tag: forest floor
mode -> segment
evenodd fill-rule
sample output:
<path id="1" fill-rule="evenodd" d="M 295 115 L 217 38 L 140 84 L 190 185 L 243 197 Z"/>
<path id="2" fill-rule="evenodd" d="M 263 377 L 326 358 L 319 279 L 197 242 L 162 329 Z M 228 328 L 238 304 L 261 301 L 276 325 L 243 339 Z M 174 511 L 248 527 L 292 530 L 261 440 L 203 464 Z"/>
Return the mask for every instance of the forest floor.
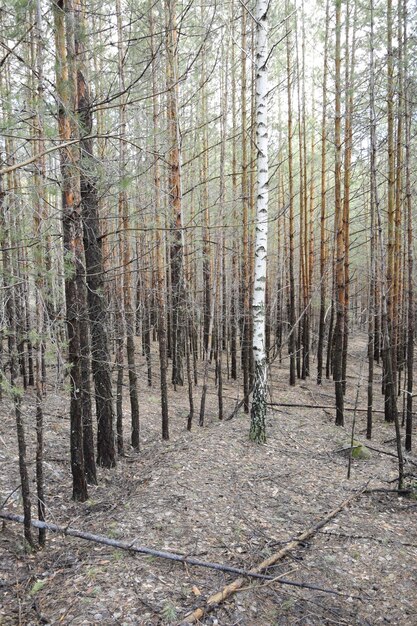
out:
<path id="1" fill-rule="evenodd" d="M 346 428 L 335 427 L 333 410 L 288 407 L 267 413 L 268 444 L 259 446 L 248 441 L 249 417 L 241 411 L 233 420 L 218 422 L 213 377 L 210 382 L 205 428 L 193 424 L 192 433 L 185 430 L 188 411 L 186 388 L 170 392 L 171 441 L 160 440 L 159 382 L 155 375 L 153 388 L 146 387 L 145 368 L 140 364 L 141 452 L 128 451 L 113 471 L 99 470 L 99 487 L 89 487 L 90 500 L 83 504 L 72 502 L 69 451 L 68 392 L 55 390 L 45 400 L 45 463 L 47 494 L 47 517 L 51 522 L 147 546 L 247 569 L 252 568 L 320 519 L 370 480 L 367 490 L 304 544 L 269 570 L 268 574 L 340 592 L 341 595 L 250 579 L 241 590 L 203 618 L 200 623 L 224 626 L 313 625 L 417 625 L 417 501 L 374 489 L 394 490 L 397 471 L 396 457 L 371 450 L 370 459 L 353 461 L 351 478 L 347 480 L 347 458 L 337 450 L 349 443 L 353 412 L 347 413 Z M 234 575 L 132 553 L 65 536 L 49 533 L 47 549 L 27 556 L 24 551 L 21 526 L 7 522 L 0 532 L 0 625 L 133 625 L 180 624 L 184 616 L 234 579 Z M 288 387 L 288 362 L 273 365 L 271 375 L 271 398 L 274 402 L 333 405 L 333 383 L 325 380 L 321 388 L 315 384 L 315 362 L 311 363 L 312 380 L 298 382 L 295 388 Z M 0 406 L 0 504 L 19 483 L 13 410 L 5 401 Z M 346 404 L 354 404 L 365 344 L 364 336 L 352 344 Z M 384 423 L 382 414 L 376 414 L 371 446 L 395 454 L 394 427 Z M 23 402 L 31 477 L 34 471 L 34 400 L 29 393 Z M 224 387 L 228 416 L 233 409 L 238 387 L 230 381 Z M 355 439 L 365 443 L 366 413 L 358 413 Z M 6 510 L 22 513 L 18 490 L 8 499 Z M 366 408 L 366 363 L 358 405 Z M 376 382 L 376 408 L 382 408 L 382 399 Z M 417 466 L 407 462 L 405 471 L 417 475 Z M 195 400 L 198 405 L 201 388 L 195 387 Z"/>

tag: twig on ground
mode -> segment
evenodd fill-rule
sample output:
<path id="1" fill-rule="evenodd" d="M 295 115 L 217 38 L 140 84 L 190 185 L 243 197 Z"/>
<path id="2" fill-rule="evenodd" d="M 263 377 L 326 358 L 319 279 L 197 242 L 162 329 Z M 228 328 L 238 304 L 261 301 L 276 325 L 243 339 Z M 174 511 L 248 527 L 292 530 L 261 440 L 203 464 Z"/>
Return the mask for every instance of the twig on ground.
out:
<path id="1" fill-rule="evenodd" d="M 356 535 L 333 531 L 328 531 L 324 530 L 318 532 L 324 536 L 332 536 L 346 539 L 359 540 L 368 540 L 383 544 L 386 542 L 395 543 L 406 547 L 410 547 L 417 548 L 417 544 L 413 543 L 405 542 L 395 539 L 387 538 L 382 538 L 366 535 Z M 417 506 L 417 502 L 416 504 L 410 506 Z"/>

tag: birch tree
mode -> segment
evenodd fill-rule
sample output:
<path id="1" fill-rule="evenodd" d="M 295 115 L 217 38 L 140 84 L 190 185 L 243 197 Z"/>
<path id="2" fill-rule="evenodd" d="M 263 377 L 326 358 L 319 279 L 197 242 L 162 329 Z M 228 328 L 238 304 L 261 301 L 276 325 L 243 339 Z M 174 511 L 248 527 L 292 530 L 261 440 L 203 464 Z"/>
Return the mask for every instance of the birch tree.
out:
<path id="1" fill-rule="evenodd" d="M 256 136 L 257 158 L 257 192 L 255 226 L 256 231 L 255 248 L 255 271 L 252 307 L 253 315 L 253 333 L 254 377 L 253 395 L 251 411 L 250 439 L 258 443 L 266 442 L 265 416 L 266 412 L 267 378 L 267 357 L 265 347 L 265 312 L 266 290 L 267 252 L 268 222 L 268 121 L 267 110 L 268 88 L 267 62 L 268 58 L 268 25 L 267 16 L 269 5 L 267 0 L 258 0 L 255 13 L 256 25 Z"/>

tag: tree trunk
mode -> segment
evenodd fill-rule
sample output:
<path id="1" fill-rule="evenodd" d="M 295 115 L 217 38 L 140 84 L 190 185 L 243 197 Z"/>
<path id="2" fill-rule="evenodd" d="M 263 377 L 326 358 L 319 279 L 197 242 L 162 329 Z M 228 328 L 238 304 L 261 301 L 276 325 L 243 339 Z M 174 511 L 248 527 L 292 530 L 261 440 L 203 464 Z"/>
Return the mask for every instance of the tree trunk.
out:
<path id="1" fill-rule="evenodd" d="M 248 184 L 247 129 L 247 24 L 246 8 L 242 7 L 241 56 L 241 127 L 242 131 L 241 140 L 241 173 L 242 219 L 243 224 L 242 241 L 241 303 L 242 309 L 241 344 L 241 354 L 243 378 L 244 409 L 245 413 L 249 413 L 250 373 L 250 315 L 249 311 L 250 305 L 250 270 L 249 247 L 249 188 Z"/>
<path id="2" fill-rule="evenodd" d="M 83 39 L 85 26 L 82 22 L 82 8 L 79 4 L 77 12 L 77 29 L 76 50 L 78 62 L 77 82 L 78 92 L 78 109 L 81 140 L 80 145 L 82 156 L 80 173 L 81 201 L 83 224 L 83 236 L 86 266 L 86 276 L 88 288 L 87 296 L 91 337 L 91 363 L 94 382 L 97 426 L 97 463 L 101 466 L 109 468 L 115 466 L 114 421 L 110 359 L 107 338 L 109 325 L 105 298 L 102 241 L 100 234 L 100 223 L 97 187 L 97 176 L 98 164 L 94 157 L 92 139 L 88 137 L 91 133 L 93 124 L 90 93 L 88 83 Z M 96 483 L 95 468 L 91 463 L 91 481 Z"/>
<path id="3" fill-rule="evenodd" d="M 172 237 L 170 248 L 172 305 L 171 343 L 172 351 L 172 382 L 175 387 L 183 384 L 183 359 L 185 340 L 184 326 L 185 310 L 185 296 L 183 250 L 184 246 L 183 237 L 181 186 L 181 147 L 178 112 L 178 76 L 176 6 L 175 0 L 166 0 L 167 64 L 167 110 L 169 141 L 169 163 L 168 188 L 169 201 L 172 223 Z"/>
<path id="4" fill-rule="evenodd" d="M 411 79 L 409 75 L 409 60 L 407 30 L 407 0 L 403 0 L 404 40 L 404 46 L 405 110 L 405 196 L 407 215 L 407 252 L 408 274 L 408 315 L 407 338 L 407 392 L 406 415 L 406 425 L 405 448 L 409 453 L 412 449 L 413 401 L 413 373 L 414 351 L 414 299 L 413 266 L 414 262 L 413 255 L 413 220 L 410 164 L 411 162 L 411 102 L 410 98 L 411 88 Z"/>
<path id="5" fill-rule="evenodd" d="M 45 521 L 45 497 L 43 463 L 43 438 L 44 434 L 43 411 L 43 395 L 44 391 L 43 378 L 43 368 L 45 348 L 44 329 L 45 323 L 43 302 L 45 301 L 45 283 L 44 274 L 46 270 L 44 248 L 45 244 L 43 231 L 47 210 L 44 188 L 45 180 L 45 157 L 38 157 L 35 177 L 36 197 L 36 204 L 34 208 L 34 231 L 37 242 L 34 252 L 35 275 L 36 325 L 36 339 L 34 343 L 35 363 L 36 419 L 36 476 L 38 511 L 38 517 L 39 521 Z M 34 156 L 44 151 L 44 128 L 42 110 L 42 106 L 44 94 L 43 59 L 43 48 L 42 39 L 43 35 L 41 1 L 37 0 L 34 9 L 36 27 L 32 37 L 32 65 L 36 67 L 37 74 L 36 81 L 34 85 L 36 118 L 35 119 L 33 150 Z M 46 534 L 45 529 L 39 529 L 39 546 L 45 546 Z"/>
<path id="6" fill-rule="evenodd" d="M 387 393 L 390 403 L 390 414 L 394 419 L 396 435 L 398 462 L 398 488 L 402 490 L 404 477 L 404 463 L 402 449 L 400 428 L 397 407 L 397 398 L 394 392 L 395 388 L 393 379 L 392 358 L 391 341 L 388 310 L 388 275 L 385 261 L 383 228 L 377 181 L 377 161 L 376 157 L 377 151 L 376 128 L 375 98 L 374 77 L 375 69 L 373 48 L 371 46 L 370 69 L 370 114 L 371 118 L 370 125 L 371 169 L 371 183 L 373 186 L 373 194 L 376 212 L 378 237 L 380 253 L 381 267 L 381 322 L 383 337 L 384 359 Z M 373 0 L 371 0 L 371 14 L 373 18 Z M 387 415 L 387 410 L 385 406 L 385 415 Z"/>
<path id="7" fill-rule="evenodd" d="M 169 423 L 168 400 L 167 372 L 168 368 L 167 341 L 166 308 L 165 290 L 166 286 L 164 266 L 165 257 L 164 252 L 165 247 L 162 233 L 160 189 L 160 174 L 157 139 L 159 126 L 159 101 L 157 93 L 157 74 L 156 53 L 154 39 L 154 32 L 153 9 L 149 8 L 150 21 L 151 43 L 153 62 L 152 82 L 153 98 L 154 156 L 154 166 L 153 170 L 155 195 L 154 196 L 156 235 L 156 250 L 157 272 L 156 297 L 158 309 L 157 319 L 158 323 L 158 335 L 160 370 L 161 406 L 162 428 L 162 439 L 169 440 Z"/>
<path id="8" fill-rule="evenodd" d="M 79 148 L 74 144 L 61 150 L 63 233 L 66 269 L 65 282 L 66 316 L 68 339 L 68 360 L 71 366 L 70 379 L 71 390 L 70 413 L 70 429 L 71 467 L 73 479 L 73 500 L 85 501 L 88 497 L 84 460 L 83 440 L 81 355 L 80 338 L 80 316 L 82 308 L 82 275 L 84 264 L 84 257 L 80 203 L 79 170 Z M 77 86 L 75 68 L 74 29 L 74 9 L 72 0 L 53 2 L 56 48 L 56 76 L 59 105 L 58 110 L 58 125 L 61 142 L 68 141 L 78 136 L 74 116 L 76 102 Z"/>
<path id="9" fill-rule="evenodd" d="M 267 72 L 268 50 L 268 27 L 267 14 L 269 6 L 268 0 L 257 0 L 256 9 L 256 136 L 257 158 L 257 195 L 256 210 L 255 271 L 252 308 L 253 312 L 253 352 L 255 364 L 253 394 L 251 412 L 250 439 L 258 443 L 266 442 L 266 426 L 265 422 L 267 391 L 267 357 L 265 349 L 265 304 L 267 257 L 268 219 L 268 77 Z"/>
<path id="10" fill-rule="evenodd" d="M 336 0 L 336 37 L 335 60 L 335 89 L 336 93 L 335 112 L 335 220 L 336 242 L 336 319 L 334 343 L 335 348 L 334 357 L 333 375 L 335 383 L 336 407 L 336 425 L 344 425 L 343 373 L 342 368 L 343 347 L 344 309 L 345 283 L 344 264 L 343 215 L 341 199 L 341 154 L 342 150 L 341 131 L 341 82 L 340 78 L 341 54 L 341 0 Z"/>
<path id="11" fill-rule="evenodd" d="M 296 322 L 295 313 L 295 296 L 294 273 L 294 252 L 295 244 L 294 207 L 293 155 L 292 152 L 292 91 L 291 68 L 291 46 L 290 33 L 288 31 L 286 39 L 287 79 L 288 119 L 288 163 L 289 197 L 289 325 L 288 346 L 290 358 L 290 385 L 294 386 L 296 381 L 296 348 L 295 335 L 296 331 L 295 326 Z M 286 6 L 286 13 L 289 14 L 290 10 L 288 0 Z"/>
<path id="12" fill-rule="evenodd" d="M 321 188 L 320 211 L 320 306 L 319 331 L 317 357 L 317 384 L 322 384 L 323 359 L 325 326 L 326 294 L 327 281 L 326 264 L 327 243 L 326 226 L 327 215 L 326 206 L 326 170 L 327 140 L 327 86 L 328 70 L 327 66 L 328 60 L 329 18 L 329 0 L 326 1 L 326 19 L 323 70 L 322 108 L 321 137 Z"/>
<path id="13" fill-rule="evenodd" d="M 126 166 L 127 162 L 126 143 L 126 115 L 125 96 L 123 95 L 119 108 L 120 128 L 120 135 L 119 172 L 120 176 L 119 205 L 119 218 L 122 224 L 123 272 L 123 285 L 126 343 L 126 348 L 128 371 L 130 405 L 131 409 L 131 444 L 134 449 L 139 450 L 139 431 L 140 427 L 139 418 L 139 409 L 134 338 L 135 332 L 134 315 L 132 303 L 131 268 L 131 249 L 129 232 L 130 226 L 129 206 L 126 188 Z M 125 91 L 124 66 L 123 32 L 120 0 L 116 0 L 117 25 L 118 33 L 118 60 L 119 86 L 121 93 Z"/>
<path id="14" fill-rule="evenodd" d="M 354 12 L 352 32 L 352 42 L 349 46 L 349 33 L 350 23 L 348 6 L 345 22 L 346 32 L 345 55 L 345 123 L 344 142 L 345 146 L 344 163 L 344 187 L 343 210 L 344 246 L 345 250 L 344 261 L 344 281 L 345 285 L 344 304 L 343 352 L 342 357 L 342 369 L 343 391 L 346 392 L 346 376 L 348 349 L 349 325 L 350 285 L 350 188 L 352 153 L 352 137 L 353 95 L 354 91 L 353 87 L 355 62 L 357 5 L 356 0 L 354 2 Z M 349 50 L 351 55 L 349 60 Z"/>
<path id="15" fill-rule="evenodd" d="M 30 549 L 34 549 L 34 544 L 31 528 L 31 510 L 30 487 L 26 458 L 26 445 L 24 425 L 21 408 L 22 390 L 17 386 L 16 382 L 18 371 L 16 335 L 16 315 L 15 288 L 12 283 L 13 277 L 10 258 L 8 249 L 15 247 L 10 245 L 9 234 L 9 217 L 6 205 L 6 195 L 3 189 L 2 178 L 0 174 L 0 244 L 3 251 L 2 255 L 3 265 L 3 286 L 5 290 L 5 313 L 7 321 L 10 376 L 10 390 L 14 408 L 18 447 L 19 469 L 24 515 L 24 535 Z"/>
<path id="16" fill-rule="evenodd" d="M 387 320 L 390 339 L 392 338 L 395 324 L 394 299 L 394 287 L 395 221 L 395 161 L 394 138 L 394 79 L 392 31 L 392 0 L 387 0 L 387 139 L 388 161 L 388 239 L 387 243 L 388 247 L 387 274 L 386 278 L 387 290 Z M 394 351 L 394 346 L 390 340 L 392 354 L 387 365 L 387 349 L 385 345 L 385 397 L 386 421 L 391 422 L 395 421 L 396 400 L 393 405 L 393 399 L 396 395 L 396 373 Z M 388 368 L 392 371 L 392 381 L 388 376 Z"/>

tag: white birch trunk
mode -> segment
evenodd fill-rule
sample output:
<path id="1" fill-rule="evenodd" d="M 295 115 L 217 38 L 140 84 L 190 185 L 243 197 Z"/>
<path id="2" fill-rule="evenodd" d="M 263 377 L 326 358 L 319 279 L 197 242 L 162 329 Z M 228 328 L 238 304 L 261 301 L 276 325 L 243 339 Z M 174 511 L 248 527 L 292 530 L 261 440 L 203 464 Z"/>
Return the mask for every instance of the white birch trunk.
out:
<path id="1" fill-rule="evenodd" d="M 268 128 L 267 107 L 268 85 L 267 67 L 268 51 L 268 30 L 267 13 L 269 5 L 268 0 L 257 0 L 256 12 L 256 125 L 257 167 L 257 193 L 256 212 L 255 269 L 253 299 L 252 307 L 253 315 L 253 349 L 255 368 L 253 395 L 251 410 L 250 440 L 260 443 L 265 442 L 266 438 L 265 423 L 267 387 L 267 357 L 265 347 L 265 311 L 267 255 L 268 219 Z"/>

